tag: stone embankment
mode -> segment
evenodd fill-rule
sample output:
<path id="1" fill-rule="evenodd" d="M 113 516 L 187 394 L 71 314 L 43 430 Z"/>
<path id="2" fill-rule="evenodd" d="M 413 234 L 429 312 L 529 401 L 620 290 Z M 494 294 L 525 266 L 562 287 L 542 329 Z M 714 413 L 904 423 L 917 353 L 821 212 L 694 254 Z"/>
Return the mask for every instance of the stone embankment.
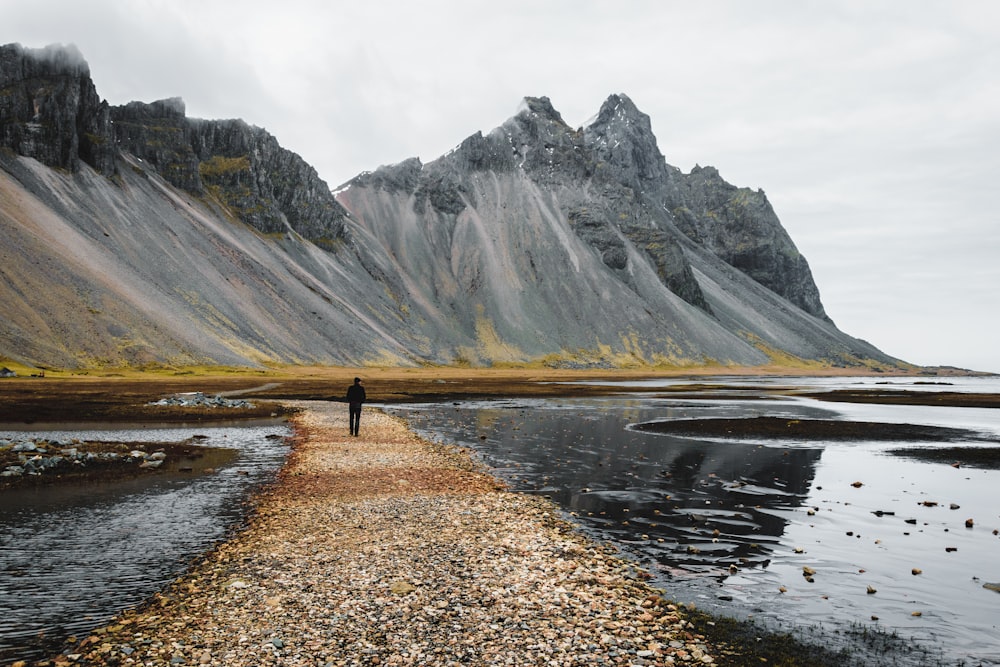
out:
<path id="1" fill-rule="evenodd" d="M 349 437 L 346 410 L 336 403 L 301 403 L 305 410 L 296 417 L 297 442 L 278 483 L 261 495 L 249 525 L 194 566 L 191 571 L 143 607 L 76 641 L 49 665 L 546 665 L 634 665 L 713 664 L 716 654 L 692 629 L 682 610 L 663 600 L 633 565 L 573 530 L 548 501 L 505 491 L 496 480 L 477 467 L 466 451 L 431 444 L 414 436 L 401 420 L 368 409 L 362 418 L 361 437 Z"/>

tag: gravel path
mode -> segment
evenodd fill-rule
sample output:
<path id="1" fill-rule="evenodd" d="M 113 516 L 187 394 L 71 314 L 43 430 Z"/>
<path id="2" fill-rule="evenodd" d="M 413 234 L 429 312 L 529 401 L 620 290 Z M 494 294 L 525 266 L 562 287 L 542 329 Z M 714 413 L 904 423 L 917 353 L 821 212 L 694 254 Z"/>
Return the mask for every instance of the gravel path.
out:
<path id="1" fill-rule="evenodd" d="M 359 437 L 349 437 L 345 405 L 305 401 L 295 421 L 300 435 L 278 484 L 258 498 L 257 511 L 248 528 L 214 550 L 181 579 L 138 611 L 126 612 L 110 626 L 99 629 L 50 664 L 147 665 L 288 665 L 635 665 L 714 664 L 713 651 L 689 630 L 682 611 L 663 601 L 631 564 L 572 530 L 547 500 L 503 491 L 497 480 L 476 467 L 467 451 L 435 445 L 417 438 L 400 420 L 366 408 Z"/>

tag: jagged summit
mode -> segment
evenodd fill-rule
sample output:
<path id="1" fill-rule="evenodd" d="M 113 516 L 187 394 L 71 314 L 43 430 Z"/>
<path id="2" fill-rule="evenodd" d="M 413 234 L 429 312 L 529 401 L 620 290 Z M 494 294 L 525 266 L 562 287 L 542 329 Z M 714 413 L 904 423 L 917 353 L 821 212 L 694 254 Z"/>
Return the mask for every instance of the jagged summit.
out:
<path id="1" fill-rule="evenodd" d="M 524 114 L 540 117 L 548 121 L 557 123 L 564 126 L 566 125 L 562 118 L 561 114 L 555 109 L 548 97 L 534 97 L 528 96 L 523 98 L 514 117 Z"/>
<path id="2" fill-rule="evenodd" d="M 622 298 L 656 302 L 667 294 L 741 336 L 749 333 L 770 345 L 782 347 L 752 314 L 728 301 L 727 292 L 746 288 L 718 285 L 736 264 L 758 287 L 790 301 L 829 325 L 808 267 L 781 226 L 763 194 L 728 185 L 713 168 L 697 168 L 688 176 L 666 162 L 653 135 L 650 120 L 625 94 L 611 95 L 589 125 L 576 131 L 567 125 L 548 97 L 525 97 L 514 115 L 485 135 L 475 132 L 453 151 L 431 162 L 407 161 L 356 180 L 339 195 L 357 221 L 380 230 L 385 210 L 406 210 L 409 221 L 405 248 L 383 231 L 379 233 L 382 244 L 393 247 L 399 274 L 422 274 L 427 282 L 405 287 L 421 304 L 435 302 L 435 294 L 451 293 L 468 278 L 474 281 L 466 293 L 484 300 L 486 313 L 502 304 L 519 312 L 549 312 L 527 296 L 553 292 L 543 297 L 546 304 L 569 299 L 586 304 L 587 297 L 560 293 L 569 277 L 582 271 L 581 252 L 592 253 L 598 263 L 587 270 L 595 276 L 608 272 L 605 290 L 614 284 L 625 290 Z M 650 333 L 668 321 L 678 340 L 705 335 L 695 314 L 676 315 L 675 301 L 638 329 Z M 549 275 L 548 268 L 562 266 L 566 260 L 549 256 L 540 244 L 545 226 L 556 223 L 572 234 L 556 244 L 575 267 L 568 273 Z M 482 280 L 455 275 L 455 256 L 469 257 L 469 249 L 455 247 L 455 237 L 490 240 L 474 257 L 485 264 L 465 272 L 491 278 Z M 522 352 L 538 341 L 524 339 L 522 331 L 494 322 L 495 335 Z M 493 254 L 492 248 L 507 248 L 509 243 L 532 256 L 528 264 Z M 434 266 L 434 257 L 453 257 L 447 277 L 425 267 Z M 553 321 L 566 321 L 570 330 L 593 324 L 550 312 Z M 518 234 L 519 241 L 496 235 L 499 229 Z M 598 300 L 588 307 L 597 312 L 610 310 Z M 730 340 L 721 344 L 731 354 L 739 347 Z M 586 347 L 573 333 L 561 337 Z M 643 320 L 633 312 L 618 322 L 633 320 Z M 676 353 L 687 354 L 684 343 L 677 343 Z M 523 293 L 511 294 L 507 285 L 513 284 Z M 435 247 L 447 238 L 448 247 Z M 426 319 L 442 319 L 439 312 Z"/>
<path id="3" fill-rule="evenodd" d="M 649 116 L 641 112 L 631 99 L 623 93 L 610 95 L 601 106 L 599 112 L 586 124 L 585 129 L 595 126 L 606 126 L 622 124 L 626 125 L 639 124 L 647 134 L 652 134 Z"/>
<path id="4" fill-rule="evenodd" d="M 522 149 L 539 147 L 550 148 L 553 142 L 562 143 L 566 141 L 566 136 L 571 130 L 547 97 L 525 97 L 517 113 L 498 128 L 507 134 L 508 138 L 517 150 L 519 144 Z"/>
<path id="5" fill-rule="evenodd" d="M 602 106 L 598 114 L 584 129 L 585 141 L 597 155 L 598 159 L 614 166 L 629 185 L 641 189 L 651 182 L 663 184 L 669 177 L 666 161 L 658 147 L 649 116 L 641 112 L 626 95 L 610 95 Z"/>
<path id="6" fill-rule="evenodd" d="M 838 330 L 826 316 L 807 264 L 781 226 L 764 193 L 730 185 L 712 168 L 695 168 L 688 175 L 665 162 L 647 117 L 625 94 L 610 95 L 589 125 L 571 129 L 547 97 L 525 97 L 516 113 L 489 132 L 469 135 L 452 151 L 426 163 L 414 157 L 358 175 L 333 194 L 310 166 L 262 129 L 240 120 L 188 119 L 181 97 L 111 107 L 97 96 L 85 65 L 73 50 L 30 50 L 10 44 L 0 48 L 3 77 L 0 99 L 0 228 L 6 251 L 0 278 L 5 290 L 0 357 L 40 366 L 311 363 L 355 365 L 536 363 L 564 367 L 769 363 L 776 356 L 834 365 L 893 365 L 897 360 Z"/>

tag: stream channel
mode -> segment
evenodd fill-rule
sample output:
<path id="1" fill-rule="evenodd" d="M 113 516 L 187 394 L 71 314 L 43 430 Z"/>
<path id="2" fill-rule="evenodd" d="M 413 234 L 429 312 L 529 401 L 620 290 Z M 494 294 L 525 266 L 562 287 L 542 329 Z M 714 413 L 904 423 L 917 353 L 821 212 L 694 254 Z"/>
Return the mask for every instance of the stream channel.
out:
<path id="1" fill-rule="evenodd" d="M 284 438 L 292 433 L 286 425 L 197 428 L 138 428 L 62 431 L 0 431 L 0 438 L 126 442 L 181 442 L 196 436 L 201 446 L 220 448 L 198 463 L 210 471 L 169 471 L 122 481 L 16 488 L 0 492 L 0 665 L 14 658 L 40 658 L 53 648 L 58 650 L 66 637 L 104 625 L 124 609 L 138 605 L 185 571 L 195 557 L 211 549 L 246 518 L 245 502 L 253 490 L 272 479 L 290 450 Z"/>

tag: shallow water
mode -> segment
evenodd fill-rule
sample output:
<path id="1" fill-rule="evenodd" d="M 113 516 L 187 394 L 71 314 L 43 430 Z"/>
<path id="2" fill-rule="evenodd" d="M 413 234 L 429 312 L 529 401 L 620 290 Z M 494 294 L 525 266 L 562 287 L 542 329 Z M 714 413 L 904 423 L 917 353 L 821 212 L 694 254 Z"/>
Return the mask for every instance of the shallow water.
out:
<path id="1" fill-rule="evenodd" d="M 850 650 L 862 664 L 1000 664 L 1000 594 L 982 586 L 1000 581 L 1000 493 L 1000 471 L 923 462 L 888 454 L 887 449 L 903 447 L 982 446 L 1000 438 L 1000 410 L 823 403 L 805 398 L 760 398 L 757 391 L 734 390 L 726 400 L 673 399 L 653 392 L 664 385 L 649 384 L 650 395 L 603 399 L 478 401 L 439 406 L 415 405 L 388 408 L 430 439 L 469 446 L 514 489 L 552 497 L 585 529 L 640 559 L 672 598 L 727 615 L 754 618 L 771 628 L 797 630 L 803 637 Z M 966 443 L 754 439 L 750 437 L 709 440 L 639 432 L 630 426 L 650 421 L 702 418 L 750 418 L 759 416 L 923 424 L 971 429 L 980 437 Z M 733 379 L 730 386 L 834 388 L 884 385 L 868 379 Z M 962 380 L 947 386 L 917 384 L 896 378 L 890 382 L 905 389 L 999 392 L 998 381 Z M 878 657 L 865 636 L 871 630 L 902 636 L 889 657 Z M 808 582 L 803 567 L 816 571 Z"/>
<path id="2" fill-rule="evenodd" d="M 287 456 L 289 428 L 282 425 L 244 427 L 155 428 L 90 431 L 0 432 L 0 438 L 43 438 L 139 442 L 181 442 L 195 435 L 205 436 L 198 444 L 232 450 L 234 454 L 200 461 L 200 465 L 218 468 L 213 474 L 163 473 L 119 482 L 10 490 L 0 493 L 0 659 L 37 656 L 66 637 L 102 625 L 124 609 L 139 604 L 182 573 L 195 558 L 211 548 L 245 517 L 243 502 L 252 490 L 272 478 Z"/>

